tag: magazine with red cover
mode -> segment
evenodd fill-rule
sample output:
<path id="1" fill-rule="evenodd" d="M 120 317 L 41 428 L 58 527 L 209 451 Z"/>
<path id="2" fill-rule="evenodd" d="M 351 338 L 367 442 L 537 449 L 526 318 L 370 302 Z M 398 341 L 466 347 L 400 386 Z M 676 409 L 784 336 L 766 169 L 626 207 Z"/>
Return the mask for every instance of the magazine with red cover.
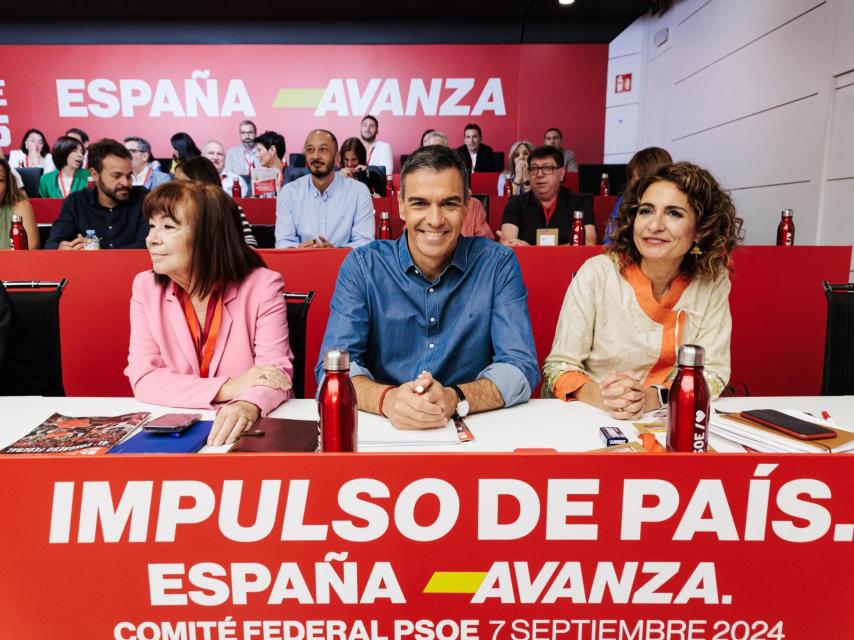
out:
<path id="1" fill-rule="evenodd" d="M 137 412 L 110 417 L 70 417 L 55 413 L 26 435 L 0 451 L 4 454 L 42 454 L 87 455 L 103 454 L 149 418 L 150 412 Z"/>

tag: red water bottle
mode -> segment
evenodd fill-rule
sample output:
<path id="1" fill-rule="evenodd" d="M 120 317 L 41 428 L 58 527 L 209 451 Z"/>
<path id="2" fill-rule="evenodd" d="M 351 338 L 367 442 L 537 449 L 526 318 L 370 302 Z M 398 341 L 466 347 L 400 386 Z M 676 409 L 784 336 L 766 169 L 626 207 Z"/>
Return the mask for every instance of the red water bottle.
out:
<path id="1" fill-rule="evenodd" d="M 11 217 L 10 238 L 10 246 L 11 250 L 28 250 L 28 240 L 26 231 L 23 225 L 23 221 L 22 216 L 13 214 Z"/>
<path id="2" fill-rule="evenodd" d="M 793 220 L 793 210 L 789 209 L 783 209 L 781 216 L 781 220 L 778 226 L 777 233 L 777 240 L 776 244 L 779 246 L 794 246 L 795 228 Z"/>
<path id="3" fill-rule="evenodd" d="M 601 177 L 600 188 L 600 196 L 608 196 L 610 191 L 609 182 L 609 177 L 607 173 L 603 173 Z"/>
<path id="4" fill-rule="evenodd" d="M 504 185 L 504 191 L 503 195 L 506 197 L 512 196 L 512 180 L 513 180 L 512 176 L 508 176 L 505 180 Z"/>
<path id="5" fill-rule="evenodd" d="M 573 214 L 573 221 L 570 242 L 570 246 L 581 246 L 585 244 L 584 215 L 584 211 L 575 211 Z"/>
<path id="6" fill-rule="evenodd" d="M 318 410 L 320 418 L 320 450 L 326 452 L 357 452 L 357 428 L 358 414 L 356 393 L 349 375 L 349 354 L 345 351 L 333 349 L 326 352 L 324 356 L 325 376 L 318 397 Z"/>
<path id="7" fill-rule="evenodd" d="M 386 176 L 387 183 L 386 184 L 386 197 L 393 197 L 396 195 L 395 192 L 393 180 L 393 176 L 390 174 Z"/>
<path id="8" fill-rule="evenodd" d="M 233 180 L 231 189 L 232 199 L 236 199 L 241 197 L 241 190 L 239 180 L 236 176 Z"/>
<path id="9" fill-rule="evenodd" d="M 669 392 L 668 409 L 667 450 L 681 452 L 706 452 L 708 447 L 708 430 L 711 396 L 709 388 L 704 376 L 704 348 L 696 345 L 682 345 L 678 352 L 678 371 Z"/>
<path id="10" fill-rule="evenodd" d="M 380 221 L 377 233 L 377 238 L 381 240 L 391 240 L 390 215 L 388 211 L 382 211 L 380 214 Z"/>

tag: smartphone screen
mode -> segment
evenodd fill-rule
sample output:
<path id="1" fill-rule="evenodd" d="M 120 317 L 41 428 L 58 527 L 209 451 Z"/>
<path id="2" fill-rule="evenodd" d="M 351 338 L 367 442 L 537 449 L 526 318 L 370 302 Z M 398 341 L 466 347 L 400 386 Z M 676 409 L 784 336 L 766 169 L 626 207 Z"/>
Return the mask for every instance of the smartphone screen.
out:
<path id="1" fill-rule="evenodd" d="M 775 410 L 755 410 L 743 412 L 739 415 L 746 419 L 776 430 L 796 438 L 807 440 L 827 439 L 836 437 L 837 433 L 833 430 L 823 426 L 803 420 Z"/>
<path id="2" fill-rule="evenodd" d="M 156 432 L 169 433 L 178 433 L 193 425 L 201 419 L 201 414 L 177 413 L 171 413 L 159 417 L 147 423 L 143 426 L 143 430 Z"/>

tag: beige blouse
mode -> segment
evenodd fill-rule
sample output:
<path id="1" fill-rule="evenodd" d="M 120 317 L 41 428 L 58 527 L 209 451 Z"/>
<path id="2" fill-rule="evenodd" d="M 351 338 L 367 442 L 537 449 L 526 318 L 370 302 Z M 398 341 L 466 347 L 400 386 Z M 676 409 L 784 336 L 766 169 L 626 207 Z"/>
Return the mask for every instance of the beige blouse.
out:
<path id="1" fill-rule="evenodd" d="M 645 387 L 657 384 L 668 384 L 674 375 L 678 345 L 697 344 L 705 348 L 705 375 L 713 397 L 719 396 L 729 380 L 731 320 L 729 305 L 730 281 L 727 273 L 714 278 L 676 279 L 660 302 L 655 300 L 650 282 L 637 265 L 630 265 L 621 274 L 616 257 L 603 254 L 590 259 L 581 267 L 568 288 L 561 310 L 551 352 L 544 363 L 543 395 L 564 398 L 591 379 L 598 383 L 612 371 L 628 370 L 642 373 Z"/>

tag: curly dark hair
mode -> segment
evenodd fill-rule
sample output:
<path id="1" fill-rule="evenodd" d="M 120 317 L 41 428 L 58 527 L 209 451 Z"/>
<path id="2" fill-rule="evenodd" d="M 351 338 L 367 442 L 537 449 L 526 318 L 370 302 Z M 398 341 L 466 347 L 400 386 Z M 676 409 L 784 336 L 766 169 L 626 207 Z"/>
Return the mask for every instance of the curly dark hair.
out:
<path id="1" fill-rule="evenodd" d="M 684 255 L 679 272 L 687 278 L 700 277 L 714 278 L 732 269 L 731 252 L 743 238 L 743 220 L 738 216 L 730 196 L 707 170 L 687 162 L 664 164 L 651 173 L 642 176 L 634 186 L 626 191 L 610 235 L 611 243 L 604 249 L 607 253 L 617 256 L 622 269 L 633 263 L 640 264 L 641 255 L 634 241 L 634 222 L 642 196 L 653 183 L 664 181 L 672 183 L 687 196 L 689 202 L 698 217 L 697 233 L 699 237 L 698 246 L 702 253 L 698 256 L 689 251 Z"/>

